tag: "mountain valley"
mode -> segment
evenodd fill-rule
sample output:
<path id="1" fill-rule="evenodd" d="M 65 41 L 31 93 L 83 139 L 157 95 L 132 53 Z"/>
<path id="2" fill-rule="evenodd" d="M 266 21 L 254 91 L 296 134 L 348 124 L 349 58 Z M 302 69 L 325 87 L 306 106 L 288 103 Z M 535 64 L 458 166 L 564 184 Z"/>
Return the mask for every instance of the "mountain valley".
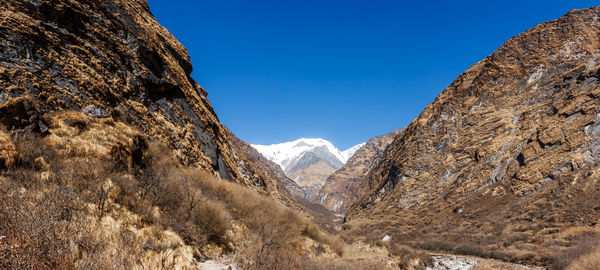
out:
<path id="1" fill-rule="evenodd" d="M 410 124 L 341 151 L 324 138 L 309 138 L 269 145 L 248 144 L 220 121 L 205 89 L 192 78 L 193 66 L 186 48 L 155 19 L 146 0 L 0 0 L 0 269 L 570 269 L 577 270 L 598 269 L 600 254 L 600 7 L 572 10 L 559 19 L 543 23 L 507 41 L 492 54 L 471 66 L 438 95 Z"/>

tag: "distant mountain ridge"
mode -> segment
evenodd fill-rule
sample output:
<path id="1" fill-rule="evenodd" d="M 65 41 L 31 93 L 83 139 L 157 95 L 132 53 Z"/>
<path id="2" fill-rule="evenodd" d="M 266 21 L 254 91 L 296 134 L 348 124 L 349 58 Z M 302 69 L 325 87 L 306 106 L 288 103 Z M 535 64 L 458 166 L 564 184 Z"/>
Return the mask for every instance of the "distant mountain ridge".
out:
<path id="1" fill-rule="evenodd" d="M 286 172 L 291 170 L 302 161 L 304 155 L 310 153 L 323 160 L 336 169 L 341 168 L 347 161 L 364 143 L 359 144 L 340 152 L 332 143 L 324 139 L 318 138 L 302 138 L 294 141 L 268 145 L 262 145 L 252 144 L 252 146 L 268 159 L 280 165 L 283 171 Z"/>
<path id="2" fill-rule="evenodd" d="M 296 182 L 305 192 L 305 198 L 312 201 L 329 176 L 342 167 L 364 143 L 359 144 L 343 151 L 338 150 L 330 141 L 319 138 L 302 138 L 294 141 L 268 145 L 251 145 L 260 153 L 269 160 L 279 165 L 283 171 L 288 177 Z"/>

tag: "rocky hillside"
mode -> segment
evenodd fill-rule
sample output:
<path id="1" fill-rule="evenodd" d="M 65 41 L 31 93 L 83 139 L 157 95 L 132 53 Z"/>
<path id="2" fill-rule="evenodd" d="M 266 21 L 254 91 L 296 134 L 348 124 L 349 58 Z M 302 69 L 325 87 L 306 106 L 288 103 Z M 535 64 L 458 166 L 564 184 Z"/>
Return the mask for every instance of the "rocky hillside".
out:
<path id="1" fill-rule="evenodd" d="M 42 132 L 47 132 L 44 116 L 50 112 L 64 110 L 81 111 L 93 117 L 119 119 L 142 131 L 152 141 L 157 140 L 166 143 L 185 165 L 197 166 L 222 178 L 253 186 L 278 196 L 277 182 L 255 166 L 253 160 L 246 157 L 236 144 L 231 142 L 236 139 L 219 121 L 207 98 L 207 92 L 190 77 L 192 67 L 187 51 L 166 29 L 159 25 L 150 12 L 147 2 L 142 0 L 90 1 L 63 0 L 58 1 L 29 1 L 9 0 L 0 2 L 0 90 L 0 104 L 11 114 L 2 114 L 0 120 L 8 129 L 19 128 L 27 124 L 35 125 Z M 23 103 L 25 97 L 30 103 Z"/>
<path id="2" fill-rule="evenodd" d="M 386 134 L 372 138 L 368 142 L 358 149 L 345 165 L 327 178 L 326 182 L 319 192 L 319 202 L 328 209 L 337 213 L 344 213 L 354 203 L 361 198 L 368 191 L 363 184 L 369 172 L 381 159 L 386 148 L 403 129 L 399 129 Z"/>
<path id="3" fill-rule="evenodd" d="M 368 195 L 351 210 L 348 227 L 360 227 L 363 232 L 388 233 L 397 241 L 445 240 L 476 245 L 488 249 L 522 253 L 516 257 L 545 263 L 550 253 L 562 252 L 579 241 L 581 234 L 565 235 L 570 230 L 591 230 L 600 223 L 600 206 L 595 198 L 600 198 L 599 170 L 600 110 L 600 7 L 572 11 L 559 19 L 541 24 L 507 41 L 494 53 L 471 67 L 442 92 L 391 144 L 381 161 L 370 173 L 366 184 L 370 189 Z"/>
<path id="4" fill-rule="evenodd" d="M 238 139 L 220 123 L 208 100 L 206 91 L 190 77 L 192 66 L 185 48 L 153 18 L 146 0 L 115 0 L 95 1 L 73 0 L 0 0 L 0 266 L 7 269 L 198 269 L 199 260 L 225 258 L 245 269 L 307 269 L 307 265 L 330 270 L 325 264 L 342 266 L 350 264 L 341 258 L 346 244 L 325 233 L 303 214 L 280 203 L 293 205 L 286 192 L 279 192 L 290 182 L 280 181 L 280 173 L 261 161 L 248 145 Z"/>

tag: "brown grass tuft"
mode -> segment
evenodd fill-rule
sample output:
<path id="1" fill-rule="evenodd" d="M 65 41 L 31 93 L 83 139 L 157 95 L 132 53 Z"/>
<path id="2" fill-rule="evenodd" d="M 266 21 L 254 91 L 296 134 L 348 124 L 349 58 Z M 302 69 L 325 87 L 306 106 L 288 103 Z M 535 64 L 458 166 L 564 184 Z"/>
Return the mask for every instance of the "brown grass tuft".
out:
<path id="1" fill-rule="evenodd" d="M 583 256 L 578 258 L 565 269 L 572 270 L 596 270 L 600 269 L 600 249 L 596 249 L 596 250 Z"/>

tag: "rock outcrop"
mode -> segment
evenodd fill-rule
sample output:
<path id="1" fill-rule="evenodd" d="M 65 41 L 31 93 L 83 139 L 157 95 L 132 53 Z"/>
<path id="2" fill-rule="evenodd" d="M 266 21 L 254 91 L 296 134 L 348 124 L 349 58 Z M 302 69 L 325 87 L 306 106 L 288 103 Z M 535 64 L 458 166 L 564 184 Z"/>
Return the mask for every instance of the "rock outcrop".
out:
<path id="1" fill-rule="evenodd" d="M 43 117 L 53 111 L 80 111 L 91 117 L 100 118 L 114 118 L 140 130 L 152 141 L 157 140 L 166 143 L 185 165 L 196 166 L 220 177 L 275 194 L 279 191 L 276 180 L 257 170 L 253 160 L 245 156 L 233 141 L 237 139 L 219 121 L 207 98 L 207 92 L 191 78 L 192 66 L 187 51 L 166 29 L 159 25 L 149 10 L 148 3 L 143 0 L 87 1 L 69 0 L 51 1 L 47 0 L 9 0 L 0 2 L 0 105 L 2 124 L 9 130 L 31 127 L 41 133 L 49 131 Z"/>
<path id="2" fill-rule="evenodd" d="M 363 184 L 369 172 L 381 159 L 386 148 L 403 129 L 398 129 L 387 134 L 372 138 L 367 143 L 357 150 L 344 166 L 328 177 L 325 184 L 319 192 L 319 202 L 328 209 L 337 213 L 343 213 L 354 203 L 361 198 L 368 191 Z"/>
<path id="3" fill-rule="evenodd" d="M 553 239 L 568 226 L 599 224 L 600 212 L 596 199 L 600 196 L 598 177 L 600 154 L 600 32 L 600 7 L 568 12 L 563 18 L 541 24 L 507 41 L 494 53 L 471 67 L 442 92 L 392 143 L 379 164 L 370 172 L 366 184 L 370 189 L 368 195 L 353 207 L 348 219 L 368 230 L 388 228 L 395 231 L 394 239 L 411 240 L 433 239 L 471 242 L 480 244 L 493 243 L 504 248 L 530 251 L 541 257 L 543 246 L 552 246 Z"/>
<path id="4" fill-rule="evenodd" d="M 307 163 L 295 167 L 285 174 L 292 179 L 295 183 L 304 190 L 305 198 L 310 201 L 314 201 L 317 197 L 318 192 L 321 188 L 329 176 L 335 172 L 337 168 L 333 167 L 325 161 L 310 154 L 306 154 L 303 161 Z"/>

